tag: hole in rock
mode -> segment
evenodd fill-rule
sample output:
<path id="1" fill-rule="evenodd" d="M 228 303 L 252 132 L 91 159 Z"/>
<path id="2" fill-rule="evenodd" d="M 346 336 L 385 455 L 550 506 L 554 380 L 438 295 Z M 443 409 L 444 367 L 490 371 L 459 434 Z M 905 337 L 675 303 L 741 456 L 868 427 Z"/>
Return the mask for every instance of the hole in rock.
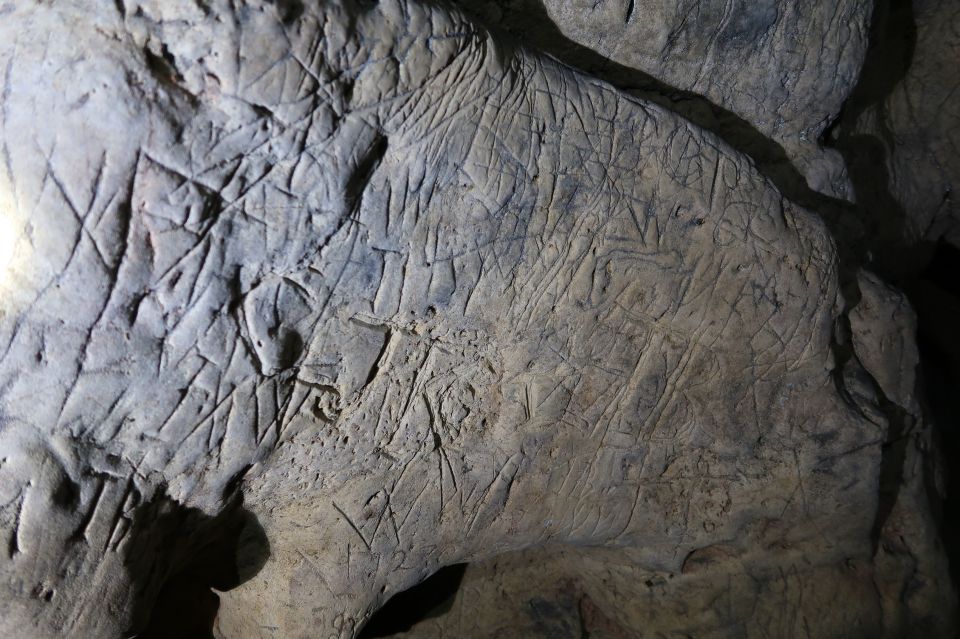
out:
<path id="1" fill-rule="evenodd" d="M 408 589 L 395 594 L 373 615 L 358 635 L 356 639 L 372 639 L 378 637 L 384 637 L 409 630 L 420 621 L 441 615 L 449 609 L 461 583 L 467 564 L 463 563 L 443 567 L 424 580 Z"/>
<path id="2" fill-rule="evenodd" d="M 276 4 L 283 24 L 291 24 L 297 21 L 305 12 L 305 4 L 300 0 L 277 0 Z"/>
<path id="3" fill-rule="evenodd" d="M 303 353 L 304 347 L 304 342 L 300 334 L 293 330 L 287 330 L 283 331 L 278 345 L 277 362 L 277 366 L 283 370 L 291 368 L 297 363 Z"/>

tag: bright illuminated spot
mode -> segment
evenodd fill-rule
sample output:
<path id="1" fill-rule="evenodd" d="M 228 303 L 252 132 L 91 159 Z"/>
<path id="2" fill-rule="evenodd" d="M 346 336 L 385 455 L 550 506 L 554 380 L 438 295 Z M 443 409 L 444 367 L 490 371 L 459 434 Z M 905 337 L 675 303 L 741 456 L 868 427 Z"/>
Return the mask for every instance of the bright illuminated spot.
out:
<path id="1" fill-rule="evenodd" d="M 4 279 L 13 260 L 15 246 L 17 237 L 13 222 L 7 211 L 0 210 L 0 282 Z"/>

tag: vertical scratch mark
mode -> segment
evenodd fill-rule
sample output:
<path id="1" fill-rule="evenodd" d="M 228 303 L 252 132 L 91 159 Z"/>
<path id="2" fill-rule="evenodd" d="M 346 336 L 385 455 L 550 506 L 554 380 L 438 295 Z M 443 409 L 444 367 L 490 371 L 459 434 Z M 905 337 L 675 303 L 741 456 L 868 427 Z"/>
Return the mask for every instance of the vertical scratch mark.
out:
<path id="1" fill-rule="evenodd" d="M 19 542 L 19 538 L 22 520 L 22 517 L 28 484 L 20 492 L 18 505 L 14 523 L 14 528 L 8 545 L 9 557 L 12 560 L 15 556 L 21 552 L 21 546 Z"/>
<path id="2" fill-rule="evenodd" d="M 102 552 L 105 554 L 110 547 L 117 532 L 123 521 L 123 515 L 124 507 L 130 494 L 133 484 L 132 477 L 127 482 L 123 496 L 120 500 L 108 534 Z M 115 552 L 122 538 L 122 537 L 112 547 Z"/>

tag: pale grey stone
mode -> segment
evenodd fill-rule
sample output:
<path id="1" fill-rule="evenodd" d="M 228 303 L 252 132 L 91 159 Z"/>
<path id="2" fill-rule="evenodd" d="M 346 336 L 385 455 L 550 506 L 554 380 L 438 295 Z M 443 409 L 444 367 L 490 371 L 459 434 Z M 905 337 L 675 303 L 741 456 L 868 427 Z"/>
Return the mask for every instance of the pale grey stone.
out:
<path id="1" fill-rule="evenodd" d="M 879 488 L 897 395 L 886 396 L 888 358 L 858 358 L 844 325 L 860 330 L 839 290 L 844 277 L 833 238 L 816 215 L 786 200 L 741 153 L 673 113 L 492 35 L 454 9 L 416 2 L 121 1 L 94 5 L 73 1 L 4 5 L 0 30 L 3 108 L 0 118 L 0 215 L 15 239 L 0 282 L 0 553 L 0 635 L 110 637 L 141 629 L 164 584 L 187 567 L 214 564 L 225 551 L 231 573 L 209 578 L 223 592 L 216 630 L 223 637 L 351 637 L 385 600 L 444 565 L 555 545 L 595 547 L 649 574 L 690 572 L 691 566 L 716 563 L 696 582 L 701 603 L 743 570 L 741 556 L 771 570 L 799 561 L 820 596 L 795 601 L 806 616 L 849 582 L 860 598 L 831 628 L 863 618 L 876 629 L 890 604 L 869 582 L 879 532 L 893 506 Z M 940 549 L 917 542 L 918 567 L 939 562 Z M 762 598 L 756 602 L 769 615 L 793 613 Z M 644 590 L 622 590 L 624 601 L 642 601 Z"/>

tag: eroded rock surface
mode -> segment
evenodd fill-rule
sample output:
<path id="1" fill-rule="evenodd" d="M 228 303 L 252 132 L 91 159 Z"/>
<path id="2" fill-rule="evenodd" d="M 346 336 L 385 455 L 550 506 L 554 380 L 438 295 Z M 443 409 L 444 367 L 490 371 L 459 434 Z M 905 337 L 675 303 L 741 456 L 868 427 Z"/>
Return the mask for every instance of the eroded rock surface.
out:
<path id="1" fill-rule="evenodd" d="M 0 555 L 0 634 L 107 637 L 144 629 L 150 608 L 187 574 L 223 591 L 216 628 L 223 637 L 350 637 L 386 599 L 444 565 L 546 546 L 588 546 L 627 556 L 638 571 L 681 574 L 692 565 L 717 564 L 693 582 L 706 594 L 742 571 L 747 556 L 773 572 L 798 561 L 837 591 L 853 583 L 857 608 L 830 628 L 884 628 L 886 607 L 909 621 L 914 608 L 871 587 L 878 531 L 892 516 L 880 487 L 897 396 L 886 390 L 886 358 L 861 362 L 843 325 L 858 330 L 839 291 L 842 277 L 834 242 L 817 216 L 789 202 L 743 157 L 707 130 L 541 55 L 500 41 L 452 8 L 417 2 L 143 2 L 7 5 L 1 26 L 0 213 L 16 239 L 0 288 L 0 520 L 6 551 Z M 916 575 L 941 559 L 935 546 L 919 544 Z M 904 511 L 926 513 L 924 500 L 911 498 Z M 893 589 L 904 571 L 899 563 L 888 571 Z M 801 628 L 781 616 L 765 627 Z M 796 603 L 811 616 L 818 598 Z"/>
<path id="2" fill-rule="evenodd" d="M 953 630 L 949 613 L 956 599 L 934 522 L 927 505 L 937 492 L 925 485 L 937 465 L 929 424 L 923 427 L 915 388 L 918 357 L 914 343 L 915 319 L 904 296 L 865 271 L 858 278 L 862 300 L 849 314 L 855 353 L 883 394 L 904 410 L 895 412 L 899 432 L 891 436 L 890 450 L 881 481 L 884 516 L 878 519 L 874 559 L 852 558 L 830 564 L 817 561 L 818 546 L 779 541 L 776 520 L 727 541 L 691 551 L 676 570 L 653 570 L 634 549 L 556 546 L 545 546 L 504 554 L 469 566 L 445 613 L 421 622 L 397 636 L 423 638 L 448 636 L 573 638 L 696 637 L 870 637 L 949 636 Z M 850 393 L 863 392 L 864 386 L 852 379 L 846 386 Z"/>
<path id="3" fill-rule="evenodd" d="M 632 552 L 596 548 L 550 547 L 509 554 L 469 567 L 448 613 L 422 622 L 396 637 L 422 638 L 456 636 L 483 637 L 579 638 L 585 636 L 612 639 L 643 637 L 704 637 L 709 639 L 732 637 L 882 637 L 883 630 L 869 563 L 853 560 L 833 565 L 811 565 L 785 547 L 778 550 L 782 564 L 767 565 L 757 555 L 743 556 L 728 545 L 710 547 L 692 555 L 677 572 L 647 570 Z"/>
<path id="4" fill-rule="evenodd" d="M 819 142 L 827 127 L 837 118 L 845 101 L 855 87 L 865 55 L 874 1 L 862 0 L 798 3 L 775 0 L 578 0 L 572 3 L 552 0 L 458 0 L 464 6 L 489 23 L 508 30 L 565 61 L 673 108 L 690 118 L 725 129 L 729 139 L 779 174 L 797 171 L 810 188 L 833 197 L 848 199 L 854 196 L 842 159 L 835 151 L 824 149 Z"/>

